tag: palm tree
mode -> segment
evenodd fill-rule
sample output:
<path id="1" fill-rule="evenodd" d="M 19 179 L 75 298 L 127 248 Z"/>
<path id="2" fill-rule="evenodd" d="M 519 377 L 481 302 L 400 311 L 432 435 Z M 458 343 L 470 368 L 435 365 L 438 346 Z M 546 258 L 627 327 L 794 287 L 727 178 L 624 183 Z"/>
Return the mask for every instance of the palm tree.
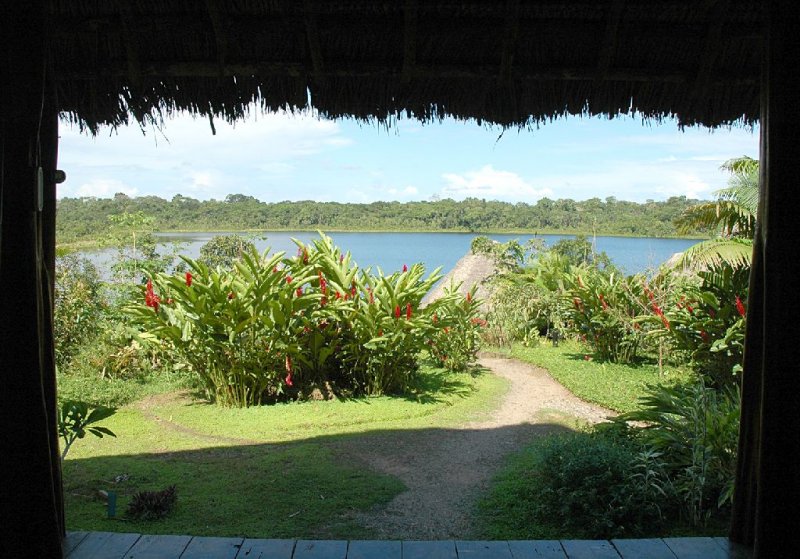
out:
<path id="1" fill-rule="evenodd" d="M 702 203 L 687 209 L 676 222 L 680 231 L 687 232 L 693 229 L 713 227 L 718 229 L 718 236 L 713 239 L 701 242 L 687 249 L 677 264 L 692 269 L 715 268 L 725 264 L 735 268 L 745 268 L 750 266 L 752 254 L 752 241 L 754 234 L 759 195 L 759 168 L 758 161 L 746 156 L 727 160 L 720 168 L 732 174 L 727 187 L 713 193 L 718 197 L 717 201 Z"/>

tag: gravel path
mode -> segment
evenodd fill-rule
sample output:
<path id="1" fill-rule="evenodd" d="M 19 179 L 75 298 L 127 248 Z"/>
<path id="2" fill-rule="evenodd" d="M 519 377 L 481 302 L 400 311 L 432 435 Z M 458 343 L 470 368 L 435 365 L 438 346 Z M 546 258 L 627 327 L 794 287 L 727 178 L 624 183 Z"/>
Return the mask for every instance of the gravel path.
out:
<path id="1" fill-rule="evenodd" d="M 553 419 L 568 416 L 584 422 L 598 423 L 613 413 L 578 399 L 550 377 L 546 371 L 514 360 L 494 357 L 482 357 L 479 364 L 510 381 L 510 388 L 501 405 L 485 420 L 456 428 L 394 433 L 390 436 L 360 437 L 336 444 L 345 456 L 364 463 L 377 470 L 400 478 L 408 489 L 383 508 L 353 517 L 357 522 L 376 531 L 378 537 L 388 539 L 468 539 L 476 535 L 472 510 L 476 500 L 503 462 L 504 457 L 535 437 L 562 429 Z"/>

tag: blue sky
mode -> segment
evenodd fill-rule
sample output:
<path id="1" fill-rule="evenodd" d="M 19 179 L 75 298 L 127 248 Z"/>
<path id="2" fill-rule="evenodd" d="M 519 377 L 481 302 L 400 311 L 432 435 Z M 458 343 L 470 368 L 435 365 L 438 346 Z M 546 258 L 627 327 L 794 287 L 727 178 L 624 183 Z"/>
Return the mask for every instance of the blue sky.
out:
<path id="1" fill-rule="evenodd" d="M 624 201 L 662 200 L 677 195 L 707 199 L 728 180 L 718 166 L 728 158 L 744 155 L 758 157 L 758 131 L 740 128 L 716 130 L 688 128 L 681 132 L 674 121 L 645 124 L 639 118 L 623 117 L 612 119 L 573 117 L 553 121 L 533 130 L 502 129 L 452 120 L 424 125 L 405 119 L 389 130 L 377 124 L 322 120 L 309 111 L 299 114 L 257 114 L 233 126 L 215 120 L 217 135 L 212 135 L 208 120 L 184 115 L 166 122 L 162 130 L 135 126 L 101 131 L 95 139 L 62 123 L 58 166 L 67 172 L 67 181 L 59 186 L 58 197 L 90 196 L 109 197 L 120 191 L 132 196 L 155 195 L 168 199 L 178 193 L 199 199 L 223 199 L 229 193 L 249 194 L 263 201 L 306 200 L 353 202 L 429 200 L 437 197 L 459 199 L 470 197 L 532 203 L 543 197 L 582 199 L 613 196 Z"/>

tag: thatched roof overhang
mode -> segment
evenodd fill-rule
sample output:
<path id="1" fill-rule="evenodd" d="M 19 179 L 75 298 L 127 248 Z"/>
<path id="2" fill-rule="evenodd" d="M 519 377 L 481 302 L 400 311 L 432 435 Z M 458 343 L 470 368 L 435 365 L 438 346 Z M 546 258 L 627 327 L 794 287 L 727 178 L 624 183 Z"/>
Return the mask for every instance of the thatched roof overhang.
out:
<path id="1" fill-rule="evenodd" d="M 52 33 L 49 45 L 51 67 L 57 82 L 58 102 L 65 118 L 95 131 L 100 126 L 157 120 L 177 110 L 235 121 L 257 106 L 262 110 L 316 108 L 322 116 L 388 121 L 405 114 L 428 122 L 448 116 L 510 126 L 531 126 L 567 114 L 615 115 L 636 112 L 652 120 L 674 115 L 682 125 L 754 124 L 759 117 L 759 78 L 763 23 L 762 2 L 751 0 L 608 0 L 602 1 L 536 0 L 406 1 L 168 0 L 46 0 Z"/>

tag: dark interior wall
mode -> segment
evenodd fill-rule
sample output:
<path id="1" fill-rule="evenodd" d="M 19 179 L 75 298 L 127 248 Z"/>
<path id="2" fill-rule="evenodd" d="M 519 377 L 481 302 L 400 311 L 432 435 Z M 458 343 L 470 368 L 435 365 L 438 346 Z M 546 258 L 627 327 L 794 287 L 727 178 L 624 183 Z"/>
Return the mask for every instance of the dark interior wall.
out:
<path id="1" fill-rule="evenodd" d="M 58 123 L 55 99 L 49 94 L 45 50 L 43 1 L 18 3 L 12 17 L 0 17 L 1 70 L 0 91 L 0 269 L 0 376 L 2 387 L 4 477 L 0 502 L 0 557 L 60 557 L 64 524 L 56 418 L 56 400 L 52 337 L 52 285 L 54 261 L 55 192 L 54 183 Z"/>
<path id="2" fill-rule="evenodd" d="M 796 458 L 800 453 L 800 342 L 800 281 L 800 261 L 797 257 L 800 222 L 797 217 L 800 200 L 797 171 L 800 116 L 800 97 L 796 83 L 800 58 L 800 19 L 796 2 L 770 2 L 768 31 L 764 53 L 762 88 L 761 146 L 761 194 L 750 288 L 743 383 L 742 426 L 739 445 L 739 461 L 731 538 L 755 547 L 756 558 L 798 558 L 800 554 L 800 469 Z"/>

